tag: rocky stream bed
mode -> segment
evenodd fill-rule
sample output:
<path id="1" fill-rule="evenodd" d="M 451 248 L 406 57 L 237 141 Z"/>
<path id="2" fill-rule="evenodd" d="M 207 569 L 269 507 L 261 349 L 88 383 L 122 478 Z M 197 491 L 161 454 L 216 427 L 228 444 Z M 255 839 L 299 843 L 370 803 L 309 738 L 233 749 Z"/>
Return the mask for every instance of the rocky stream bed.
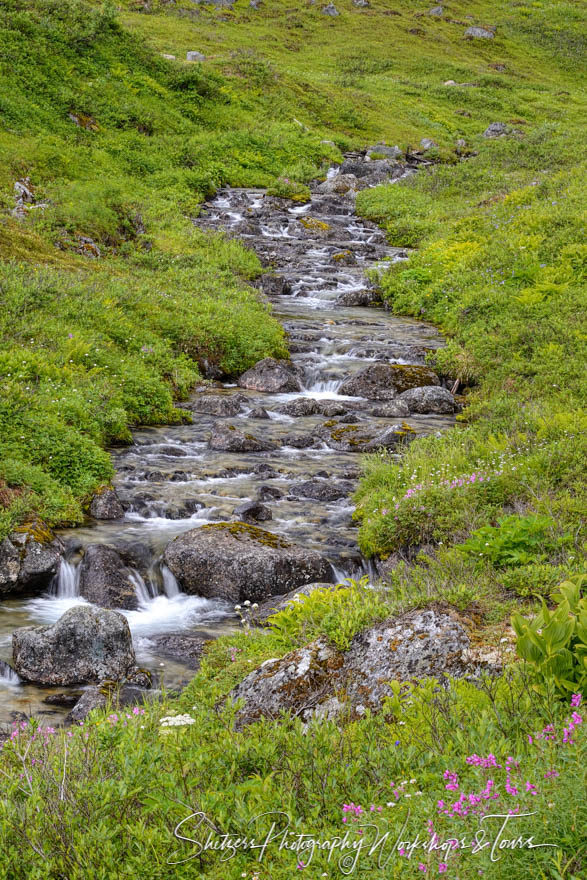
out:
<path id="1" fill-rule="evenodd" d="M 311 202 L 301 205 L 272 197 L 259 190 L 221 190 L 195 222 L 203 229 L 224 229 L 256 251 L 269 272 L 261 278 L 259 295 L 268 298 L 288 334 L 292 362 L 265 359 L 231 384 L 209 369 L 209 377 L 182 406 L 192 414 L 193 424 L 135 430 L 132 446 L 111 450 L 116 469 L 115 492 L 96 498 L 85 526 L 59 535 L 55 578 L 36 590 L 14 591 L 0 603 L 0 722 L 9 722 L 18 713 L 60 716 L 84 689 L 46 671 L 46 677 L 30 675 L 30 636 L 16 637 L 13 657 L 12 632 L 20 627 L 56 623 L 69 609 L 90 604 L 121 610 L 128 622 L 133 643 L 124 648 L 136 664 L 164 677 L 166 685 L 180 685 L 196 666 L 203 642 L 238 625 L 233 605 L 246 600 L 262 602 L 317 581 L 334 582 L 369 570 L 358 551 L 351 496 L 358 481 L 361 453 L 383 449 L 396 456 L 414 437 L 451 427 L 457 406 L 451 393 L 425 364 L 425 353 L 444 344 L 436 330 L 424 323 L 392 317 L 377 302 L 377 289 L 365 272 L 407 255 L 387 245 L 382 230 L 354 215 L 355 189 L 415 171 L 405 165 L 369 161 L 358 154 L 313 188 Z M 43 634 L 45 658 L 52 640 L 62 652 L 61 620 L 56 631 Z M 108 676 L 108 669 L 100 667 L 99 679 Z"/>

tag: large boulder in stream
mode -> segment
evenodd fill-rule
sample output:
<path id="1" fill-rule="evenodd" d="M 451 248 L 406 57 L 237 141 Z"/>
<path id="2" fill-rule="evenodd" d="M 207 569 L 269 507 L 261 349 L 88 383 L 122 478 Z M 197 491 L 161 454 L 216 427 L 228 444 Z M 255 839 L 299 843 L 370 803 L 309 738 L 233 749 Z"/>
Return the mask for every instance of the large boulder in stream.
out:
<path id="1" fill-rule="evenodd" d="M 201 393 L 196 395 L 184 405 L 185 408 L 197 413 L 208 414 L 225 417 L 231 417 L 240 413 L 243 409 L 243 405 L 248 401 L 244 394 L 203 394 Z"/>
<path id="2" fill-rule="evenodd" d="M 418 365 L 390 364 L 376 363 L 370 365 L 354 374 L 343 382 L 339 390 L 340 395 L 360 397 L 375 400 L 391 400 L 408 389 L 425 386 L 440 386 L 440 379 L 429 367 Z"/>
<path id="3" fill-rule="evenodd" d="M 249 433 L 244 432 L 229 424 L 216 424 L 209 440 L 209 447 L 214 450 L 220 451 L 241 453 L 271 451 L 277 449 L 278 445 L 272 441 L 267 439 L 261 439 Z"/>
<path id="4" fill-rule="evenodd" d="M 15 631 L 12 640 L 14 669 L 23 680 L 44 685 L 73 685 L 83 683 L 97 683 L 104 680 L 122 680 L 135 668 L 135 658 L 129 626 L 125 617 L 119 612 L 82 605 L 71 608 L 53 625 L 24 627 Z"/>
<path id="5" fill-rule="evenodd" d="M 58 572 L 61 564 L 64 547 L 60 540 L 55 538 L 50 531 L 43 526 L 39 525 L 24 531 L 14 533 L 0 542 L 0 600 L 10 595 L 40 593 L 48 588 L 53 578 Z"/>
<path id="6" fill-rule="evenodd" d="M 80 567 L 80 594 L 89 601 L 104 608 L 113 608 L 136 609 L 138 605 L 135 586 L 130 577 L 131 573 L 116 550 L 106 544 L 89 544 L 86 548 Z"/>
<path id="7" fill-rule="evenodd" d="M 333 577 L 331 566 L 317 551 L 305 549 L 261 528 L 241 522 L 209 524 L 181 534 L 167 546 L 163 559 L 186 593 L 227 600 L 234 603 L 247 600 L 260 601 L 272 596 L 286 593 L 311 582 L 320 581 L 330 582 Z"/>
<path id="8" fill-rule="evenodd" d="M 429 677 L 442 681 L 448 676 L 479 675 L 484 666 L 470 649 L 470 641 L 464 626 L 457 616 L 431 608 L 411 612 L 376 624 L 355 636 L 346 652 L 338 651 L 321 638 L 278 659 L 268 660 L 246 677 L 231 693 L 229 699 L 242 702 L 236 717 L 236 726 L 240 727 L 265 717 L 273 720 L 283 712 L 291 713 L 307 721 L 314 717 L 335 716 L 346 710 L 353 717 L 360 717 L 367 710 L 380 711 L 384 699 L 392 695 L 390 681 L 407 682 Z"/>
<path id="9" fill-rule="evenodd" d="M 100 520 L 113 520 L 122 518 L 124 515 L 124 510 L 116 492 L 113 487 L 107 487 L 96 493 L 91 502 L 89 511 L 91 516 Z"/>
<path id="10" fill-rule="evenodd" d="M 406 403 L 409 408 L 410 412 L 420 414 L 453 414 L 457 408 L 455 399 L 451 392 L 442 387 L 436 386 L 429 386 L 425 387 L 413 388 L 403 392 L 397 400 Z"/>
<path id="11" fill-rule="evenodd" d="M 261 392 L 276 393 L 296 392 L 301 391 L 302 387 L 298 369 L 290 362 L 283 360 L 278 360 L 269 357 L 260 361 L 238 378 L 238 386 L 248 389 Z"/>

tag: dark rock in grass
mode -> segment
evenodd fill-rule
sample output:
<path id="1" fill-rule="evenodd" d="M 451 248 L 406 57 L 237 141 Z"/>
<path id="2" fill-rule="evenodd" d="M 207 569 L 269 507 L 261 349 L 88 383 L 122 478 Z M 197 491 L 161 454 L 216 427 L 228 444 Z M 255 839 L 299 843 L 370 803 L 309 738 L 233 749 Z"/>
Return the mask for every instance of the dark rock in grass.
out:
<path id="1" fill-rule="evenodd" d="M 319 412 L 319 406 L 317 401 L 311 398 L 300 397 L 286 403 L 276 409 L 277 412 L 293 417 L 303 417 L 312 415 Z"/>
<path id="2" fill-rule="evenodd" d="M 164 554 L 164 561 L 187 593 L 236 602 L 247 600 L 259 601 L 274 595 L 284 593 L 311 582 L 332 580 L 332 570 L 328 561 L 315 551 L 302 548 L 260 528 L 240 522 L 208 525 L 183 533 L 168 545 Z"/>
<path id="3" fill-rule="evenodd" d="M 500 122 L 492 122 L 483 133 L 483 138 L 491 139 L 501 137 L 507 135 L 510 130 L 509 126 L 504 123 Z"/>
<path id="4" fill-rule="evenodd" d="M 444 11 L 442 6 L 440 5 L 439 5 L 432 8 L 428 11 L 428 15 L 432 17 L 442 17 Z"/>
<path id="5" fill-rule="evenodd" d="M 21 628 L 13 633 L 13 654 L 14 668 L 23 680 L 46 685 L 71 685 L 96 682 L 106 679 L 122 680 L 135 666 L 135 656 L 128 622 L 122 614 L 114 611 L 87 606 L 77 606 L 70 609 L 53 625 Z"/>
<path id="6" fill-rule="evenodd" d="M 261 502 L 252 500 L 254 501 L 248 501 L 238 506 L 234 509 L 233 514 L 237 519 L 243 522 L 250 523 L 268 521 L 272 519 L 272 514 L 271 509 Z"/>
<path id="7" fill-rule="evenodd" d="M 66 717 L 65 722 L 68 724 L 79 723 L 85 720 L 93 710 L 106 708 L 107 700 L 106 694 L 102 693 L 99 687 L 91 687 L 82 694 L 75 702 L 72 709 Z"/>
<path id="8" fill-rule="evenodd" d="M 247 403 L 247 398 L 241 394 L 209 395 L 211 394 L 198 394 L 186 404 L 186 408 L 197 413 L 209 414 L 224 417 L 230 417 L 239 414 L 243 409 L 243 405 Z"/>
<path id="9" fill-rule="evenodd" d="M 326 480 L 312 479 L 301 483 L 295 484 L 289 490 L 290 495 L 300 498 L 308 498 L 325 502 L 332 502 L 349 496 L 352 492 L 354 487 L 351 483 L 339 479 L 333 480 L 330 479 Z"/>
<path id="10" fill-rule="evenodd" d="M 199 668 L 202 653 L 207 640 L 195 634 L 179 632 L 181 633 L 167 633 L 149 637 L 149 641 L 153 643 L 157 654 L 178 661 L 191 669 Z"/>
<path id="11" fill-rule="evenodd" d="M 430 368 L 418 365 L 382 364 L 376 363 L 366 367 L 344 381 L 339 390 L 341 395 L 360 397 L 377 400 L 392 400 L 398 395 L 410 388 L 428 385 L 441 385 L 438 377 Z"/>
<path id="12" fill-rule="evenodd" d="M 386 157 L 387 159 L 396 160 L 402 158 L 403 154 L 401 149 L 397 146 L 391 146 L 381 143 L 377 143 L 369 149 L 369 154 L 381 155 Z"/>
<path id="13" fill-rule="evenodd" d="M 406 404 L 409 408 L 410 412 L 421 414 L 447 414 L 454 413 L 456 408 L 456 403 L 454 397 L 451 392 L 444 388 L 439 386 L 429 386 L 425 387 L 408 389 L 399 396 L 398 401 Z"/>
<path id="14" fill-rule="evenodd" d="M 138 603 L 134 584 L 130 578 L 130 572 L 125 565 L 121 557 L 115 549 L 105 544 L 90 544 L 86 548 L 80 567 L 80 595 L 89 601 L 104 608 L 113 608 L 136 609 Z"/>
<path id="15" fill-rule="evenodd" d="M 269 440 L 263 440 L 258 438 L 251 434 L 243 432 L 232 425 L 221 424 L 214 426 L 213 432 L 209 440 L 209 448 L 219 451 L 244 453 L 245 452 L 260 452 L 274 450 L 278 448 L 277 444 Z"/>
<path id="16" fill-rule="evenodd" d="M 390 681 L 407 682 L 429 677 L 442 681 L 447 675 L 459 677 L 478 671 L 469 651 L 470 641 L 461 623 L 449 615 L 430 609 L 413 612 L 379 623 L 356 635 L 344 654 L 337 651 L 321 638 L 276 660 L 268 660 L 246 677 L 230 694 L 230 700 L 244 702 L 236 715 L 236 726 L 240 727 L 263 718 L 276 719 L 283 711 L 305 719 L 340 713 L 345 709 L 358 718 L 368 709 L 375 712 L 381 709 L 384 698 L 392 695 Z M 335 693 L 338 699 L 337 706 L 332 706 Z"/>
<path id="17" fill-rule="evenodd" d="M 472 39 L 494 39 L 495 35 L 494 29 L 489 29 L 476 26 L 472 26 L 466 29 L 464 34 L 465 38 Z"/>
<path id="18" fill-rule="evenodd" d="M 109 681 L 104 681 L 99 686 L 87 688 L 65 719 L 66 724 L 80 723 L 85 720 L 94 709 L 104 709 L 109 703 L 114 713 L 129 706 L 141 706 L 146 702 L 153 700 L 160 693 L 156 691 L 151 692 L 142 687 L 126 682 L 118 685 Z"/>
<path id="19" fill-rule="evenodd" d="M 430 138 L 423 138 L 420 142 L 420 148 L 425 151 L 439 147 L 438 144 Z"/>
<path id="20" fill-rule="evenodd" d="M 94 496 L 90 505 L 90 515 L 96 519 L 105 520 L 111 520 L 123 518 L 124 511 L 115 490 L 111 487 L 106 488 Z"/>
<path id="21" fill-rule="evenodd" d="M 272 358 L 265 358 L 241 376 L 238 381 L 239 386 L 250 390 L 273 393 L 297 392 L 302 388 L 297 368 L 289 362 Z"/>
<path id="22" fill-rule="evenodd" d="M 39 593 L 44 591 L 49 587 L 52 580 L 58 573 L 64 552 L 64 546 L 60 540 L 55 538 L 50 531 L 40 524 L 29 531 L 17 532 L 0 541 L 0 599 L 10 595 Z"/>

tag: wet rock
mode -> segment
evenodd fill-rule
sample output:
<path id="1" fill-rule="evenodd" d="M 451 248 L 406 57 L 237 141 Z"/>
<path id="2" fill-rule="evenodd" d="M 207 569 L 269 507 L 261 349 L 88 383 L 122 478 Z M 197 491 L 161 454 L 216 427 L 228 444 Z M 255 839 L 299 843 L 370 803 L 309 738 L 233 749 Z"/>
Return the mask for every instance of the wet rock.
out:
<path id="1" fill-rule="evenodd" d="M 260 282 L 262 291 L 268 296 L 279 296 L 291 294 L 291 286 L 287 280 L 283 276 L 269 275 L 263 275 Z"/>
<path id="2" fill-rule="evenodd" d="M 347 195 L 358 191 L 358 180 L 356 176 L 352 174 L 345 174 L 339 173 L 339 174 L 325 181 L 317 187 L 318 193 Z"/>
<path id="3" fill-rule="evenodd" d="M 319 405 L 317 401 L 311 398 L 300 397 L 293 400 L 281 406 L 276 408 L 276 412 L 293 417 L 304 417 L 316 414 L 319 410 Z"/>
<path id="4" fill-rule="evenodd" d="M 276 719 L 284 712 L 291 712 L 302 717 L 328 696 L 331 691 L 333 674 L 342 666 L 342 657 L 323 637 L 308 645 L 290 653 L 281 659 L 270 659 L 248 675 L 229 695 L 233 702 L 242 701 L 243 705 L 236 714 L 235 726 L 239 728 L 263 718 Z"/>
<path id="5" fill-rule="evenodd" d="M 115 611 L 88 606 L 77 606 L 68 610 L 55 624 L 48 626 L 27 627 L 14 631 L 12 640 L 14 668 L 22 679 L 40 684 L 51 685 L 71 685 L 96 682 L 106 679 L 115 680 L 123 679 L 136 663 L 129 626 L 123 615 Z"/>
<path id="6" fill-rule="evenodd" d="M 239 386 L 256 391 L 272 393 L 299 392 L 302 388 L 299 376 L 299 372 L 295 366 L 287 361 L 277 360 L 273 358 L 265 358 L 241 376 L 238 381 Z"/>
<path id="7" fill-rule="evenodd" d="M 394 400 L 376 407 L 372 411 L 372 416 L 383 418 L 399 418 L 406 417 L 409 415 L 410 411 L 408 404 L 400 398 Z"/>
<path id="8" fill-rule="evenodd" d="M 363 288 L 356 290 L 349 290 L 340 295 L 335 301 L 335 305 L 341 307 L 347 307 L 356 306 L 363 307 L 368 306 L 380 300 L 380 295 L 378 290 L 374 288 Z"/>
<path id="9" fill-rule="evenodd" d="M 500 137 L 507 135 L 510 129 L 505 123 L 499 122 L 492 122 L 488 127 L 483 133 L 483 137 L 489 139 Z"/>
<path id="10" fill-rule="evenodd" d="M 0 599 L 11 595 L 41 593 L 49 587 L 53 577 L 57 575 L 64 552 L 64 546 L 60 540 L 55 538 L 50 531 L 40 524 L 29 531 L 16 532 L 0 542 Z"/>
<path id="11" fill-rule="evenodd" d="M 400 446 L 410 442 L 415 438 L 415 432 L 408 426 L 401 424 L 397 424 L 389 427 L 378 433 L 369 441 L 363 444 L 361 451 L 368 452 L 374 452 L 382 449 L 393 450 Z"/>
<path id="12" fill-rule="evenodd" d="M 357 258 L 355 254 L 349 250 L 345 250 L 347 251 L 342 251 L 332 254 L 331 259 L 337 266 L 353 266 L 357 264 Z"/>
<path id="13" fill-rule="evenodd" d="M 262 486 L 259 490 L 258 495 L 259 501 L 268 501 L 275 500 L 281 498 L 284 494 L 282 490 L 276 487 L 270 486 Z"/>
<path id="14" fill-rule="evenodd" d="M 274 595 L 287 592 L 310 582 L 332 580 L 332 571 L 329 563 L 317 552 L 305 549 L 267 531 L 241 522 L 208 525 L 183 533 L 168 545 L 164 554 L 165 562 L 186 592 L 211 598 L 219 598 L 234 602 L 249 600 L 258 601 Z"/>
<path id="15" fill-rule="evenodd" d="M 418 365 L 382 364 L 377 363 L 368 366 L 344 381 L 339 390 L 339 394 L 377 400 L 390 400 L 409 388 L 427 385 L 441 385 L 438 377 L 430 368 Z"/>
<path id="16" fill-rule="evenodd" d="M 233 514 L 238 520 L 248 523 L 255 522 L 268 521 L 272 519 L 272 514 L 271 509 L 264 504 L 258 501 L 252 500 L 244 503 L 238 506 L 234 509 Z"/>
<path id="17" fill-rule="evenodd" d="M 129 577 L 130 573 L 117 551 L 113 548 L 105 544 L 90 544 L 86 548 L 80 567 L 80 595 L 89 601 L 104 608 L 113 608 L 136 609 L 138 605 L 135 586 Z"/>
<path id="18" fill-rule="evenodd" d="M 425 414 L 429 413 L 438 414 L 447 414 L 454 413 L 456 408 L 456 404 L 454 396 L 445 388 L 438 386 L 428 386 L 426 387 L 409 389 L 400 395 L 397 402 L 407 404 L 411 413 Z"/>
<path id="19" fill-rule="evenodd" d="M 162 504 L 161 509 L 161 515 L 168 519 L 175 520 L 187 519 L 200 510 L 205 508 L 205 504 L 195 499 L 187 499 L 182 502 L 172 505 Z"/>
<path id="20" fill-rule="evenodd" d="M 266 409 L 261 406 L 253 408 L 248 415 L 249 418 L 263 420 L 268 420 L 270 417 Z"/>
<path id="21" fill-rule="evenodd" d="M 348 412 L 349 404 L 334 400 L 323 400 L 318 402 L 318 411 L 325 416 L 329 418 L 344 415 Z"/>
<path id="22" fill-rule="evenodd" d="M 489 29 L 476 26 L 472 26 L 466 29 L 464 34 L 465 38 L 472 39 L 493 39 L 495 36 L 495 29 Z"/>
<path id="23" fill-rule="evenodd" d="M 324 480 L 312 479 L 292 486 L 289 491 L 290 495 L 300 498 L 308 498 L 325 502 L 329 502 L 348 497 L 352 492 L 354 487 L 351 483 L 339 479 L 335 480 Z"/>
<path id="24" fill-rule="evenodd" d="M 179 662 L 192 669 L 199 668 L 202 653 L 207 640 L 196 634 L 178 632 L 180 633 L 167 633 L 149 637 L 149 641 L 153 643 L 157 654 Z"/>
<path id="25" fill-rule="evenodd" d="M 164 456 L 171 457 L 184 457 L 188 455 L 188 452 L 180 446 L 173 445 L 169 444 L 163 444 L 158 447 L 157 454 Z"/>
<path id="26" fill-rule="evenodd" d="M 189 408 L 193 412 L 209 414 L 224 417 L 229 417 L 234 416 L 242 412 L 244 406 L 247 402 L 245 395 L 239 394 L 209 395 L 207 394 L 202 394 L 196 396 L 186 404 L 186 408 Z"/>
<path id="27" fill-rule="evenodd" d="M 123 518 L 124 511 L 115 490 L 111 487 L 106 488 L 94 496 L 90 505 L 90 515 L 96 519 L 105 520 L 111 520 Z"/>
<path id="28" fill-rule="evenodd" d="M 278 448 L 276 443 L 258 438 L 251 434 L 243 432 L 232 425 L 221 424 L 214 426 L 213 432 L 209 440 L 209 447 L 214 450 L 220 451 L 244 453 L 245 452 L 260 452 L 274 450 Z"/>
<path id="29" fill-rule="evenodd" d="M 290 447 L 298 449 L 304 449 L 313 447 L 316 443 L 316 437 L 311 433 L 290 433 L 285 435 L 281 438 L 282 446 L 286 447 Z"/>
<path id="30" fill-rule="evenodd" d="M 62 707 L 65 708 L 73 708 L 76 704 L 82 695 L 79 691 L 76 693 L 58 693 L 49 695 L 42 700 L 44 704 Z"/>

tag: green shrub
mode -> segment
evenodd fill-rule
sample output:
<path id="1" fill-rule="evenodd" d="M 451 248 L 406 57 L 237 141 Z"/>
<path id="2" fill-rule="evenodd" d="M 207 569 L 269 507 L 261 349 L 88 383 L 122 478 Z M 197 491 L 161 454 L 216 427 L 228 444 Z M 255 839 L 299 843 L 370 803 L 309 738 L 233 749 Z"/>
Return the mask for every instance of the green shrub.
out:
<path id="1" fill-rule="evenodd" d="M 488 561 L 498 568 L 521 566 L 542 561 L 560 545 L 562 539 L 553 537 L 554 522 L 550 517 L 535 515 L 521 516 L 510 516 L 500 519 L 498 526 L 484 526 L 474 531 L 467 541 L 455 547 L 463 553 L 478 560 L 482 564 Z"/>
<path id="2" fill-rule="evenodd" d="M 512 615 L 511 622 L 517 636 L 516 648 L 519 656 L 531 666 L 535 680 L 535 689 L 542 694 L 546 694 L 550 685 L 554 684 L 559 694 L 568 698 L 569 692 L 587 694 L 587 599 L 583 593 L 587 577 L 581 576 L 573 580 L 563 582 L 551 597 L 557 604 L 554 611 L 550 612 L 543 600 L 541 612 L 532 620 L 528 621 L 518 613 Z"/>

